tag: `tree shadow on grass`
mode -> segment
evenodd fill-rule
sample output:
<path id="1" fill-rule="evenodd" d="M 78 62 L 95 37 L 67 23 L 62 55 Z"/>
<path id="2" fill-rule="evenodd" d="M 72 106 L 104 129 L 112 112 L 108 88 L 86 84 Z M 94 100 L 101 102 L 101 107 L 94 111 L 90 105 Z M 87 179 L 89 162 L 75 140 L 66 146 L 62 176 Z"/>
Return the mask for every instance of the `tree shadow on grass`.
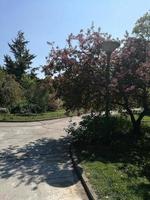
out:
<path id="1" fill-rule="evenodd" d="M 137 196 L 142 197 L 143 200 L 149 200 L 150 198 L 150 184 L 142 183 L 135 186 L 133 186 L 131 187 L 130 185 L 129 189 L 131 189 L 135 191 L 136 191 L 137 195 Z"/>
<path id="2" fill-rule="evenodd" d="M 33 190 L 37 189 L 38 185 L 43 182 L 45 182 L 50 185 L 56 187 L 67 187 L 75 184 L 78 180 L 73 171 L 72 165 L 70 159 L 68 151 L 69 145 L 69 141 L 67 137 L 56 140 L 54 139 L 45 138 L 39 139 L 26 145 L 22 147 L 14 146 L 9 146 L 8 148 L 0 150 L 0 179 L 8 179 L 15 176 L 16 183 L 16 187 L 23 183 L 26 185 L 32 185 Z M 80 171 L 82 172 L 82 168 Z"/>

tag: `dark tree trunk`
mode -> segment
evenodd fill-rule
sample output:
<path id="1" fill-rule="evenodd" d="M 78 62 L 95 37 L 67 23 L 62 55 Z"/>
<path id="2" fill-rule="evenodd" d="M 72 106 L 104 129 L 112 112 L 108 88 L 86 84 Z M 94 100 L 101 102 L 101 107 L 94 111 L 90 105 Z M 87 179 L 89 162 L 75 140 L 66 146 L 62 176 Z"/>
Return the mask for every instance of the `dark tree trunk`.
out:
<path id="1" fill-rule="evenodd" d="M 124 107 L 127 111 L 127 112 L 129 115 L 132 123 L 133 133 L 134 138 L 138 139 L 141 138 L 142 134 L 141 127 L 141 122 L 143 118 L 147 112 L 148 108 L 147 107 L 147 101 L 146 90 L 144 90 L 143 108 L 143 111 L 139 114 L 138 119 L 136 119 L 131 108 L 130 108 L 127 96 L 122 92 L 124 101 Z M 120 91 L 123 91 L 121 87 L 120 86 Z"/>
<path id="2" fill-rule="evenodd" d="M 141 121 L 136 120 L 135 122 L 132 122 L 133 129 L 133 133 L 136 138 L 139 138 L 141 135 Z"/>
<path id="3" fill-rule="evenodd" d="M 131 119 L 133 128 L 133 134 L 135 138 L 136 139 L 140 139 L 142 137 L 141 124 L 143 118 L 145 114 L 145 111 L 143 111 L 139 116 L 137 120 L 135 120 L 135 117 L 132 121 Z"/>
<path id="4" fill-rule="evenodd" d="M 142 136 L 141 127 L 141 122 L 145 114 L 145 111 L 142 112 L 139 116 L 137 120 L 136 120 L 134 115 L 131 109 L 126 110 L 128 111 L 128 113 L 130 116 L 132 124 L 133 132 L 133 137 L 137 140 Z"/>

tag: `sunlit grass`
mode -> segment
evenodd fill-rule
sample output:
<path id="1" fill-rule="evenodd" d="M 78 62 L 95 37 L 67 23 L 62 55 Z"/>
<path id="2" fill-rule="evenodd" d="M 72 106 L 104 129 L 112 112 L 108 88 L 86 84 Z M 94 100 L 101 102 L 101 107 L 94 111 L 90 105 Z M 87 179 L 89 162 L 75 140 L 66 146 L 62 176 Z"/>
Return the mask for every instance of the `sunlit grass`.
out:
<path id="1" fill-rule="evenodd" d="M 53 111 L 55 112 L 50 112 L 35 114 L 27 115 L 7 114 L 0 114 L 0 121 L 30 121 L 43 120 L 47 120 L 59 118 L 66 117 L 65 112 L 65 110 L 61 109 L 63 110 Z"/>
<path id="2" fill-rule="evenodd" d="M 95 161 L 93 162 L 89 161 L 85 161 L 81 163 L 89 179 L 98 196 L 99 199 L 103 200 L 107 199 L 112 200 L 146 200 L 150 199 L 150 183 L 148 179 L 146 177 L 142 176 L 134 176 L 137 171 L 138 174 L 138 167 L 134 165 L 128 164 L 127 165 L 125 169 L 122 169 L 124 165 L 123 163 L 117 163 L 107 162 Z M 132 169 L 130 177 L 126 171 L 127 170 L 131 170 L 132 167 Z M 132 175 L 132 171 L 133 173 L 134 171 L 133 176 Z"/>

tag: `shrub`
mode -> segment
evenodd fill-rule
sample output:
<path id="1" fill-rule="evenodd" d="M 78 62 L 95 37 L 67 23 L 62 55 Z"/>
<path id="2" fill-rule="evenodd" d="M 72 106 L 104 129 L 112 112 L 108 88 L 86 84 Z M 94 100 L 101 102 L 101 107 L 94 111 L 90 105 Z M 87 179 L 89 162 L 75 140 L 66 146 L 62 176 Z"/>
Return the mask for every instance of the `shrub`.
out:
<path id="1" fill-rule="evenodd" d="M 11 113 L 16 114 L 26 114 L 37 113 L 42 112 L 42 111 L 39 105 L 31 103 L 30 104 L 28 103 L 20 103 L 18 104 L 11 109 Z"/>
<path id="2" fill-rule="evenodd" d="M 12 76 L 8 74 L 4 71 L 0 71 L 0 105 L 1 107 L 10 109 L 14 106 L 22 101 L 23 97 L 23 95 L 20 84 L 17 82 L 16 81 L 13 76 Z"/>
<path id="3" fill-rule="evenodd" d="M 23 114 L 27 112 L 28 108 L 26 107 L 29 106 L 25 103 L 20 103 L 16 105 L 11 108 L 11 113 L 16 114 Z"/>
<path id="4" fill-rule="evenodd" d="M 122 118 L 112 117 L 111 116 L 108 120 L 106 117 L 102 116 L 93 116 L 87 115 L 89 116 L 84 116 L 82 121 L 79 124 L 79 128 L 78 126 L 77 128 L 75 123 L 69 125 L 67 132 L 72 135 L 74 142 L 77 142 L 83 144 L 97 144 L 95 143 L 111 144 L 116 143 L 124 138 L 129 134 L 131 127 L 131 125 L 129 121 Z"/>

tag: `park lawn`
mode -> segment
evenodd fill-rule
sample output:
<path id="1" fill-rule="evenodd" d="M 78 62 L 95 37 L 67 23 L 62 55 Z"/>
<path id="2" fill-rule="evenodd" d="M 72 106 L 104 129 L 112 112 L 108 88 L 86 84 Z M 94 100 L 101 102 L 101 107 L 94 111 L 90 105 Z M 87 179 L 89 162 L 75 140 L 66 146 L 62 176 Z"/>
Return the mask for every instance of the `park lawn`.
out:
<path id="1" fill-rule="evenodd" d="M 7 114 L 0 114 L 0 121 L 13 121 L 11 122 L 16 121 L 20 122 L 23 121 L 33 121 L 48 120 L 60 118 L 66 117 L 65 112 L 65 110 L 61 109 L 63 110 L 53 111 L 55 112 L 50 112 L 35 114 L 27 115 Z"/>
<path id="2" fill-rule="evenodd" d="M 81 164 L 89 180 L 92 185 L 98 196 L 98 199 L 105 200 L 149 200 L 150 198 L 150 183 L 148 179 L 144 176 L 129 176 L 123 169 L 125 164 L 121 163 L 117 163 L 98 161 L 83 161 Z M 135 172 L 139 170 L 137 166 L 127 164 L 126 168 L 131 168 Z"/>
<path id="3" fill-rule="evenodd" d="M 150 200 L 150 139 L 150 135 L 146 134 L 145 138 L 142 141 L 135 145 L 129 144 L 126 141 L 119 144 L 119 143 L 113 146 L 105 145 L 75 146 L 77 155 L 79 162 L 97 195 L 98 195 L 98 199 L 103 200 Z"/>

